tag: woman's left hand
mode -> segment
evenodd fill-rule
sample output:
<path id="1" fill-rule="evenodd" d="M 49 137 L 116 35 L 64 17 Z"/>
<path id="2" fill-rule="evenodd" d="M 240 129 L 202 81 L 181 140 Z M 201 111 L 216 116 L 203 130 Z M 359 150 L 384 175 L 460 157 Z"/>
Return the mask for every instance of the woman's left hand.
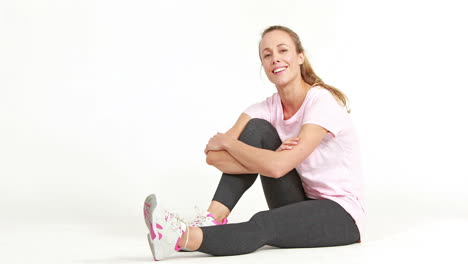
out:
<path id="1" fill-rule="evenodd" d="M 228 134 L 220 133 L 219 132 L 211 138 L 206 146 L 205 151 L 204 151 L 206 155 L 208 152 L 209 151 L 220 151 L 225 149 L 225 144 L 232 138 L 227 135 Z"/>

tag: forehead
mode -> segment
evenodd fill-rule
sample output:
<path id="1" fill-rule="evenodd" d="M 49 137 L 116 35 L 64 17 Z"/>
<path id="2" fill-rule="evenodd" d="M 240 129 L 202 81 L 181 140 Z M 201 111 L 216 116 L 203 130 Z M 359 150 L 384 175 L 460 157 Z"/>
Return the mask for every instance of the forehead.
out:
<path id="1" fill-rule="evenodd" d="M 285 44 L 289 46 L 294 46 L 294 44 L 291 38 L 288 33 L 285 32 L 280 30 L 275 30 L 268 33 L 261 39 L 260 44 L 260 51 L 262 51 L 266 48 L 268 48 L 272 49 L 278 45 L 279 44 Z"/>

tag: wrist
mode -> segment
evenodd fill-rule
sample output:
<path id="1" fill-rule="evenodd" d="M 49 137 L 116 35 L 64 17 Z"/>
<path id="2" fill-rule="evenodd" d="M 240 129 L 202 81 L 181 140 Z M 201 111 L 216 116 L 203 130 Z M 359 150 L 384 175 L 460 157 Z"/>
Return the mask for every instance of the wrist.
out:
<path id="1" fill-rule="evenodd" d="M 235 143 L 236 139 L 231 137 L 227 137 L 227 139 L 224 143 L 223 148 L 227 151 L 229 152 L 230 148 L 231 149 L 233 144 Z"/>

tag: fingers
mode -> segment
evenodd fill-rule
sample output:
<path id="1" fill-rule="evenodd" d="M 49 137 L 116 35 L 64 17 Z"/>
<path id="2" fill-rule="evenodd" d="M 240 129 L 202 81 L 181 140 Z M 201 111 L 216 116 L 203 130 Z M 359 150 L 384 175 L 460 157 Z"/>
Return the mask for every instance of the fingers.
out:
<path id="1" fill-rule="evenodd" d="M 293 147 L 288 145 L 281 145 L 278 150 L 278 151 L 289 150 L 293 149 Z"/>
<path id="2" fill-rule="evenodd" d="M 294 138 L 290 138 L 285 140 L 282 144 L 289 145 L 297 145 L 300 139 L 296 137 Z"/>
<path id="3" fill-rule="evenodd" d="M 290 150 L 294 148 L 293 147 L 297 145 L 300 139 L 297 137 L 293 138 L 290 138 L 286 139 L 276 151 Z"/>
<path id="4" fill-rule="evenodd" d="M 217 138 L 218 137 L 223 133 L 218 132 L 213 136 L 211 137 L 205 147 L 204 152 L 207 155 L 209 151 L 214 150 L 212 147 L 213 145 L 213 143 Z"/>

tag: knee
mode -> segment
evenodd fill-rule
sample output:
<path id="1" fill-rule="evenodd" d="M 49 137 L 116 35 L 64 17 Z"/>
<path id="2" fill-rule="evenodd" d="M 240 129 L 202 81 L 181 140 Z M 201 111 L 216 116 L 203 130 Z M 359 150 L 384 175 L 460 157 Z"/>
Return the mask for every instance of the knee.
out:
<path id="1" fill-rule="evenodd" d="M 244 130 L 262 131 L 267 130 L 274 130 L 274 128 L 271 124 L 271 123 L 263 119 L 257 118 L 253 118 L 249 120 Z"/>
<path id="2" fill-rule="evenodd" d="M 277 142 L 279 138 L 277 135 L 276 129 L 267 121 L 263 119 L 255 118 L 251 118 L 246 125 L 243 131 L 240 135 L 239 140 L 247 144 L 251 145 L 255 147 L 263 148 L 267 148 L 269 146 L 261 146 L 265 143 L 271 141 Z M 269 145 L 271 144 L 266 144 Z"/>
<path id="3" fill-rule="evenodd" d="M 259 227 L 266 227 L 269 211 L 261 211 L 256 213 L 250 218 L 249 222 L 256 224 Z"/>

